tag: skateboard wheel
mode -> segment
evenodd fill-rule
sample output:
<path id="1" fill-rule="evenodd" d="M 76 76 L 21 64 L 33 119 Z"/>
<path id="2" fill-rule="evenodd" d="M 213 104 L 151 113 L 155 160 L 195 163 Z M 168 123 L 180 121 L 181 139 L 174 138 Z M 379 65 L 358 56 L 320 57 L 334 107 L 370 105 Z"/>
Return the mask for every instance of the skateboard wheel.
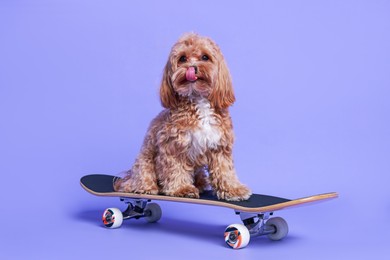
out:
<path id="1" fill-rule="evenodd" d="M 250 234 L 248 229 L 244 225 L 240 224 L 233 224 L 226 227 L 224 235 L 226 244 L 230 247 L 230 248 L 235 249 L 243 248 L 247 246 L 250 240 Z"/>
<path id="2" fill-rule="evenodd" d="M 289 230 L 288 229 L 288 225 L 286 221 L 283 218 L 279 217 L 274 217 L 276 218 L 271 218 L 266 222 L 266 226 L 275 229 L 275 232 L 267 235 L 270 240 L 277 241 L 282 239 L 286 236 L 287 236 Z"/>
<path id="3" fill-rule="evenodd" d="M 123 215 L 121 211 L 117 208 L 109 208 L 104 211 L 102 218 L 105 227 L 110 228 L 117 228 L 121 226 L 123 221 Z"/>
<path id="4" fill-rule="evenodd" d="M 149 223 L 153 223 L 159 221 L 162 215 L 162 211 L 160 206 L 156 203 L 148 203 L 145 208 L 144 210 L 145 218 Z"/>

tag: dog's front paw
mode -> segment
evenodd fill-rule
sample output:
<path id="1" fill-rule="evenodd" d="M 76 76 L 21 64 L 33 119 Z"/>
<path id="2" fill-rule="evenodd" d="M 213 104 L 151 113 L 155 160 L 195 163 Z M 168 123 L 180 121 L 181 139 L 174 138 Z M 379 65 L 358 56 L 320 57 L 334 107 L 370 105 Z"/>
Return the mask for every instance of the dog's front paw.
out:
<path id="1" fill-rule="evenodd" d="M 159 191 L 157 188 L 153 188 L 145 187 L 146 188 L 129 189 L 125 189 L 121 192 L 132 193 L 139 194 L 156 195 L 160 192 Z"/>
<path id="2" fill-rule="evenodd" d="M 153 184 L 149 186 L 143 185 L 135 186 L 133 183 L 128 180 L 124 182 L 121 178 L 114 183 L 114 190 L 118 192 L 133 193 L 142 194 L 157 195 L 159 192 L 158 186 Z"/>
<path id="3" fill-rule="evenodd" d="M 217 190 L 216 193 L 218 199 L 230 201 L 240 201 L 249 199 L 249 198 L 252 194 L 251 190 L 247 187 L 245 185 L 241 185 L 236 187 L 231 187 L 227 189 L 223 190 Z"/>
<path id="4" fill-rule="evenodd" d="M 194 186 L 188 185 L 180 188 L 175 191 L 169 192 L 165 192 L 165 194 L 169 196 L 180 197 L 195 198 L 199 198 L 199 190 Z"/>
<path id="5" fill-rule="evenodd" d="M 158 189 L 142 189 L 140 190 L 138 189 L 133 192 L 134 193 L 141 194 L 156 195 L 160 192 L 159 191 Z"/>

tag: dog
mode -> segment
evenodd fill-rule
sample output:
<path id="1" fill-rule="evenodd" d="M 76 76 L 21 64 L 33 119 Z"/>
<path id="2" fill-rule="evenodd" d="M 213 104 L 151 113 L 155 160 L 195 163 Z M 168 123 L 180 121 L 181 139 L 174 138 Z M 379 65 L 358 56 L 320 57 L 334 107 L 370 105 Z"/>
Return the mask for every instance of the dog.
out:
<path id="1" fill-rule="evenodd" d="M 134 164 L 124 177 L 114 183 L 115 191 L 145 194 L 161 194 L 180 197 L 199 198 L 199 194 L 211 187 L 218 199 L 232 201 L 247 200 L 251 194 L 250 189 L 239 181 L 235 171 L 232 155 L 234 136 L 231 117 L 228 108 L 234 103 L 235 99 L 231 77 L 224 58 L 217 44 L 209 38 L 193 33 L 187 33 L 178 40 L 172 48 L 164 70 L 160 91 L 161 104 L 165 109 L 153 119 L 149 127 L 140 152 Z"/>

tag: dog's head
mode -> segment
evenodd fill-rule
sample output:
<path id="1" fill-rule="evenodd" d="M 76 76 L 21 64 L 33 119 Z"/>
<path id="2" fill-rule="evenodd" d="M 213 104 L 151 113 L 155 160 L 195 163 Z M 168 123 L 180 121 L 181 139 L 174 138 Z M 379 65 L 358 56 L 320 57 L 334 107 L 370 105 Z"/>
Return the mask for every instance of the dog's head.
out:
<path id="1" fill-rule="evenodd" d="M 212 106 L 216 108 L 226 108 L 234 103 L 235 99 L 230 74 L 222 54 L 218 46 L 210 39 L 193 33 L 189 33 L 180 38 L 177 43 L 173 46 L 166 65 L 164 71 L 160 92 L 161 103 L 166 108 L 176 108 L 180 99 L 185 98 L 193 99 L 198 97 L 207 98 Z"/>

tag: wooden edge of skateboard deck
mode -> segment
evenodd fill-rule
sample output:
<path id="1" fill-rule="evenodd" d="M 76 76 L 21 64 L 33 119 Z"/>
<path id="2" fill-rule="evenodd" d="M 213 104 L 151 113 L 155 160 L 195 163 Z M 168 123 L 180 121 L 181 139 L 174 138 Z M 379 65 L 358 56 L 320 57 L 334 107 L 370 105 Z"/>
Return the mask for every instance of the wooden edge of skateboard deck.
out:
<path id="1" fill-rule="evenodd" d="M 321 202 L 336 198 L 338 197 L 338 193 L 334 192 L 327 193 L 296 199 L 280 203 L 267 206 L 251 208 L 245 207 L 238 205 L 230 204 L 229 202 L 221 201 L 210 200 L 189 198 L 181 197 L 173 197 L 161 195 L 137 194 L 133 193 L 115 192 L 96 192 L 88 188 L 82 183 L 80 182 L 81 186 L 88 192 L 96 196 L 109 197 L 120 197 L 132 199 L 142 199 L 153 200 L 166 201 L 188 203 L 206 205 L 218 206 L 233 209 L 240 212 L 255 213 L 262 213 L 271 212 L 288 208 Z"/>

